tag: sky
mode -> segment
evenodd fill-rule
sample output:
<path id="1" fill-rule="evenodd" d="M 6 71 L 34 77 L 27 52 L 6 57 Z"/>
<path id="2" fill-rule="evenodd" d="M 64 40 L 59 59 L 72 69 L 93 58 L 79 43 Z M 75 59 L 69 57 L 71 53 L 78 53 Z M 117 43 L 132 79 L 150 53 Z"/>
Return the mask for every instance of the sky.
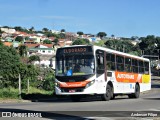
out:
<path id="1" fill-rule="evenodd" d="M 65 29 L 66 32 L 75 32 L 81 31 L 87 34 L 96 34 L 99 32 L 105 32 L 109 38 L 112 34 L 116 37 L 130 37 L 134 36 L 143 37 L 150 35 L 160 36 L 160 0 L 0 0 L 0 26 L 7 26 L 12 27 L 19 26 L 24 27 L 28 29 L 33 26 L 36 30 L 42 30 L 43 28 L 47 28 L 51 30 L 58 30 Z"/>

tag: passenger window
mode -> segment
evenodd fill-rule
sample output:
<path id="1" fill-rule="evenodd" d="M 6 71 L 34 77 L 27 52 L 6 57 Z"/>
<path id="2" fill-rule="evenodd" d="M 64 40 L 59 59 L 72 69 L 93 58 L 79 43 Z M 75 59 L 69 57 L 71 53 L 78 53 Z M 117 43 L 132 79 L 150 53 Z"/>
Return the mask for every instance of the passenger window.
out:
<path id="1" fill-rule="evenodd" d="M 131 58 L 127 58 L 126 56 L 125 61 L 125 71 L 128 72 L 132 72 L 131 62 Z"/>
<path id="2" fill-rule="evenodd" d="M 139 61 L 139 73 L 144 74 L 144 62 L 143 61 Z"/>
<path id="3" fill-rule="evenodd" d="M 145 74 L 149 74 L 149 62 L 144 62 L 145 72 Z"/>
<path id="4" fill-rule="evenodd" d="M 106 53 L 106 69 L 109 70 L 115 70 L 115 55 L 110 53 Z"/>
<path id="5" fill-rule="evenodd" d="M 138 61 L 136 59 L 132 59 L 132 72 L 137 73 L 138 73 Z"/>
<path id="6" fill-rule="evenodd" d="M 118 71 L 124 71 L 124 57 L 120 56 L 117 55 L 116 58 L 116 66 Z"/>

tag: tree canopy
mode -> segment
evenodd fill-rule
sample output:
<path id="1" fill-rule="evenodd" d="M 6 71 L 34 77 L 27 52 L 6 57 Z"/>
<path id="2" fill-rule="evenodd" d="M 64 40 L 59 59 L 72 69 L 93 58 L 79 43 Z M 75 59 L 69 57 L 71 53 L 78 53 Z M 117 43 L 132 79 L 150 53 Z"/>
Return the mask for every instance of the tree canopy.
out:
<path id="1" fill-rule="evenodd" d="M 15 40 L 15 41 L 22 42 L 23 42 L 23 37 L 21 36 L 17 36 Z"/>
<path id="2" fill-rule="evenodd" d="M 61 29 L 61 32 L 65 32 L 65 29 Z"/>
<path id="3" fill-rule="evenodd" d="M 106 36 L 108 35 L 104 32 L 100 32 L 96 35 L 102 39 L 105 35 Z"/>
<path id="4" fill-rule="evenodd" d="M 43 41 L 43 44 L 51 44 L 53 43 L 49 40 L 47 39 Z"/>
<path id="5" fill-rule="evenodd" d="M 81 31 L 78 31 L 77 33 L 78 35 L 82 35 L 85 34 Z"/>
<path id="6" fill-rule="evenodd" d="M 21 62 L 20 57 L 17 52 L 15 48 L 11 47 L 4 46 L 3 44 L 0 44 L 0 69 L 1 67 L 0 72 L 1 81 L 3 85 L 1 86 L 6 87 L 12 86 L 13 87 L 18 87 L 18 77 L 20 73 L 21 75 L 21 79 L 24 80 L 28 78 L 35 78 L 38 74 L 38 70 L 32 65 L 28 65 L 24 63 Z"/>
<path id="7" fill-rule="evenodd" d="M 86 45 L 90 44 L 89 40 L 87 39 L 79 39 L 75 40 L 72 44 L 73 45 Z"/>

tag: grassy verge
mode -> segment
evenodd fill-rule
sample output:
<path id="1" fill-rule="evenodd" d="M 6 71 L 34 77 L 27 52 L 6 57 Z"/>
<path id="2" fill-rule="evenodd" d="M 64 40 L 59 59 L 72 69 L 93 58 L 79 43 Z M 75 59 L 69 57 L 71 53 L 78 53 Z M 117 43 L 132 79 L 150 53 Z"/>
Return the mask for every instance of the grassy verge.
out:
<path id="1" fill-rule="evenodd" d="M 36 98 L 38 99 L 48 97 L 53 97 L 53 91 L 48 91 L 42 90 L 32 87 L 31 86 L 28 94 L 27 91 L 28 90 L 22 90 L 22 95 L 21 93 L 22 99 L 32 99 Z M 0 100 L 9 99 L 19 99 L 19 90 L 11 87 L 9 88 L 4 88 L 0 89 Z"/>

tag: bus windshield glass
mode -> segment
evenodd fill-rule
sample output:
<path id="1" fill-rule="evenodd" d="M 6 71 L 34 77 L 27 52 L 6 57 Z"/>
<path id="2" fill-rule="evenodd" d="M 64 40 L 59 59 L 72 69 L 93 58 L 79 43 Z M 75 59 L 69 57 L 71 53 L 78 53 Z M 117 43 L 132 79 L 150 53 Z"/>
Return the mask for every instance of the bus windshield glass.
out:
<path id="1" fill-rule="evenodd" d="M 66 55 L 62 54 L 64 55 L 60 55 L 56 57 L 56 76 L 74 76 L 85 75 L 94 74 L 95 70 L 95 65 L 94 56 L 91 54 L 86 54 Z"/>

